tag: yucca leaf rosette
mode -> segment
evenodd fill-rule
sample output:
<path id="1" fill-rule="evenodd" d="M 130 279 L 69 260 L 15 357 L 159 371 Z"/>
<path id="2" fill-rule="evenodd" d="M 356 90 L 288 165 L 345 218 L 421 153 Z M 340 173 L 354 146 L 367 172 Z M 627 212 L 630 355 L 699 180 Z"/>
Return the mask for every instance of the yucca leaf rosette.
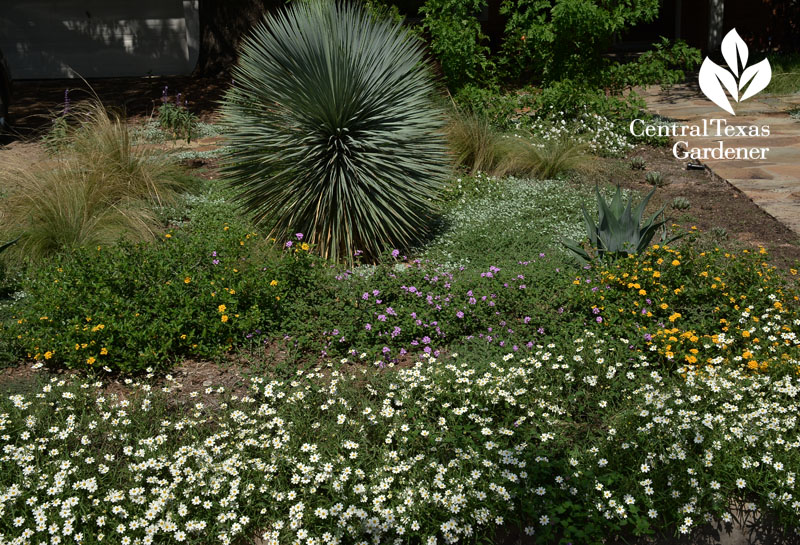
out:
<path id="1" fill-rule="evenodd" d="M 389 248 L 411 246 L 427 233 L 432 215 L 432 204 L 440 190 L 447 163 L 442 114 L 432 103 L 435 87 L 420 41 L 398 24 L 373 17 L 360 6 L 327 2 L 296 2 L 284 11 L 268 15 L 243 42 L 240 59 L 233 71 L 234 84 L 222 101 L 223 122 L 229 131 L 230 150 L 222 171 L 236 190 L 244 209 L 259 223 L 270 226 L 277 239 L 302 231 L 326 258 L 351 260 L 357 249 L 372 258 Z"/>

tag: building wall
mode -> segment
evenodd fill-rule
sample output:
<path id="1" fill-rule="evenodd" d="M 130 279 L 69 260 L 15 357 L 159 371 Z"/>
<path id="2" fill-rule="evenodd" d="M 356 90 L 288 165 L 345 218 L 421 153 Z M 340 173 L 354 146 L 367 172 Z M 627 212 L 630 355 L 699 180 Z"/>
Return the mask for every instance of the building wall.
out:
<path id="1" fill-rule="evenodd" d="M 199 0 L 81 0 L 68 2 L 61 0 L 3 0 L 3 7 L 0 11 L 0 48 L 5 54 L 13 79 L 84 78 L 101 77 L 190 74 L 196 65 L 199 49 Z"/>

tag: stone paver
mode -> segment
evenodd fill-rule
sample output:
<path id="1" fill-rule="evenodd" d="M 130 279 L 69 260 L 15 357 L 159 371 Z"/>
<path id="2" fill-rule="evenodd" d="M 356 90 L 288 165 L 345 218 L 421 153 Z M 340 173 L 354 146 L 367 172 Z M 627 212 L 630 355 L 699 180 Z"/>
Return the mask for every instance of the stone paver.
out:
<path id="1" fill-rule="evenodd" d="M 770 148 L 765 159 L 734 160 L 708 159 L 703 161 L 715 174 L 724 179 L 743 192 L 758 206 L 800 235 L 800 120 L 791 118 L 786 111 L 800 107 L 800 94 L 780 96 L 761 94 L 734 105 L 735 116 L 719 108 L 702 94 L 697 84 L 693 82 L 662 91 L 659 87 L 652 87 L 640 92 L 645 98 L 649 111 L 675 120 L 680 124 L 701 125 L 704 119 L 725 119 L 729 125 L 743 125 L 770 126 L 770 137 L 720 137 L 715 134 L 704 137 L 693 137 L 689 136 L 673 138 L 673 142 L 678 140 L 687 141 L 689 148 L 701 148 L 718 147 L 720 139 L 724 141 L 725 147 L 747 147 Z"/>

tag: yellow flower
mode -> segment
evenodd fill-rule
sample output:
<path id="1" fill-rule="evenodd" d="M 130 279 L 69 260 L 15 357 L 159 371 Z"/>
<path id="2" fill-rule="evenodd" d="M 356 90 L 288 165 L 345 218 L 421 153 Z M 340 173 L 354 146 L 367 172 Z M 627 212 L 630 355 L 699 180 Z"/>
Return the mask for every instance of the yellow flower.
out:
<path id="1" fill-rule="evenodd" d="M 183 333 L 180 337 L 181 340 L 185 340 L 186 339 L 186 335 L 184 334 Z"/>
<path id="2" fill-rule="evenodd" d="M 228 320 L 229 319 L 227 315 L 222 315 L 221 320 L 224 323 L 226 323 Z"/>
<path id="3" fill-rule="evenodd" d="M 94 357 L 90 357 L 85 361 L 90 365 L 91 365 L 96 361 Z"/>
<path id="4" fill-rule="evenodd" d="M 225 304 L 222 304 L 218 306 L 218 310 L 220 313 L 224 313 L 226 309 L 227 308 Z"/>
<path id="5" fill-rule="evenodd" d="M 640 289 L 638 293 L 643 296 L 647 294 L 646 290 L 642 289 Z"/>
<path id="6" fill-rule="evenodd" d="M 682 314 L 675 312 L 668 318 L 670 322 L 674 322 L 675 321 L 682 316 L 680 315 Z"/>
<path id="7" fill-rule="evenodd" d="M 659 271 L 655 271 L 653 274 L 653 278 L 660 278 L 661 275 Z"/>
<path id="8" fill-rule="evenodd" d="M 306 243 L 302 243 L 301 245 L 301 249 L 305 251 L 308 251 L 309 249 L 309 245 Z"/>
<path id="9" fill-rule="evenodd" d="M 165 238 L 167 238 L 168 239 L 172 237 L 172 235 L 168 233 L 166 235 L 165 233 Z"/>
<path id="10" fill-rule="evenodd" d="M 691 355 L 688 355 L 684 357 L 688 363 L 693 364 L 697 362 L 697 358 L 695 356 Z"/>
<path id="11" fill-rule="evenodd" d="M 228 231 L 229 229 L 228 225 L 227 227 L 226 225 L 224 228 L 224 231 Z"/>
<path id="12" fill-rule="evenodd" d="M 53 354 L 51 351 L 47 351 L 46 353 L 45 351 L 44 358 L 47 359 L 51 359 L 51 358 Z"/>
<path id="13" fill-rule="evenodd" d="M 659 305 L 661 309 L 667 309 L 668 307 L 667 303 L 661 303 L 663 304 Z"/>
<path id="14" fill-rule="evenodd" d="M 184 283 L 187 284 L 191 282 L 191 278 L 187 276 L 187 277 L 184 278 Z"/>
<path id="15" fill-rule="evenodd" d="M 270 283 L 270 286 L 276 286 L 278 285 L 278 281 L 273 279 Z"/>
<path id="16" fill-rule="evenodd" d="M 673 266 L 678 266 L 680 265 L 680 261 L 676 259 L 671 262 L 672 267 Z"/>
<path id="17" fill-rule="evenodd" d="M 742 336 L 746 338 L 750 337 L 750 332 L 748 331 L 742 331 Z"/>

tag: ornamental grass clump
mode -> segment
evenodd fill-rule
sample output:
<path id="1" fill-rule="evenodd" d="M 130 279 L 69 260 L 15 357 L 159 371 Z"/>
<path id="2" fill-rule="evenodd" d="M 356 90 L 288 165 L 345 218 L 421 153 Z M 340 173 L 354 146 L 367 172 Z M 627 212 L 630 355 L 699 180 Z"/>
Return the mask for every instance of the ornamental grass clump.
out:
<path id="1" fill-rule="evenodd" d="M 351 260 L 357 249 L 374 258 L 387 248 L 409 246 L 427 233 L 432 215 L 430 201 L 437 197 L 446 168 L 442 115 L 432 104 L 434 86 L 430 71 L 425 64 L 422 44 L 398 23 L 376 19 L 359 6 L 298 2 L 282 12 L 268 16 L 244 42 L 239 63 L 232 71 L 235 83 L 222 100 L 223 124 L 229 131 L 230 150 L 223 172 L 235 189 L 243 207 L 258 222 L 270 226 L 278 240 L 298 231 L 307 233 L 310 241 L 326 258 Z"/>
<path id="2" fill-rule="evenodd" d="M 70 123 L 59 147 L 51 154 L 18 154 L 0 167 L 0 184 L 9 190 L 9 198 L 2 203 L 0 222 L 3 234 L 0 238 L 20 237 L 14 250 L 31 257 L 38 257 L 82 246 L 107 245 L 121 238 L 140 240 L 151 238 L 158 223 L 152 207 L 171 202 L 187 183 L 187 178 L 176 164 L 165 155 L 151 149 L 133 147 L 126 120 L 109 113 L 98 101 L 74 110 L 68 114 Z"/>

